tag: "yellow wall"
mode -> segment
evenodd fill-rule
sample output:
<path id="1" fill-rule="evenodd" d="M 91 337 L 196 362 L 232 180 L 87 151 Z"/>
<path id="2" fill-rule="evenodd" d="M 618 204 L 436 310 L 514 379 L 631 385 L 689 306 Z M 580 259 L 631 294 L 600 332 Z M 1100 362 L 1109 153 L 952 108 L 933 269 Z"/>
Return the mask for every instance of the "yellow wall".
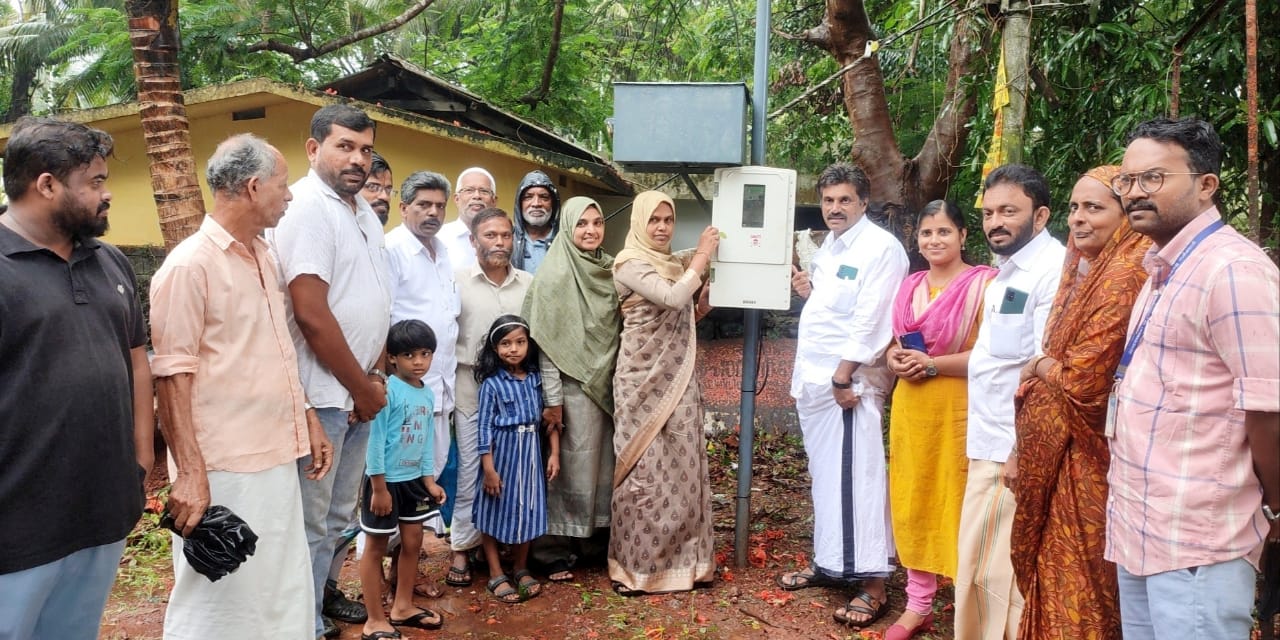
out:
<path id="1" fill-rule="evenodd" d="M 598 190 L 556 170 L 470 143 L 458 141 L 388 122 L 379 122 L 375 148 L 390 164 L 397 184 L 415 170 L 429 170 L 443 173 L 452 184 L 461 170 L 471 166 L 484 166 L 497 180 L 498 206 L 510 212 L 514 202 L 515 189 L 524 174 L 534 169 L 543 169 L 558 183 L 562 200 L 575 195 L 595 195 Z M 132 119 L 117 118 L 107 123 L 86 122 L 91 126 L 104 128 L 115 137 L 115 157 L 109 160 L 109 186 L 114 196 L 110 216 L 111 227 L 104 239 L 116 245 L 162 245 L 162 241 L 152 193 L 149 171 L 140 125 L 135 115 Z M 317 107 L 311 104 L 275 98 L 266 107 L 266 118 L 233 122 L 230 108 L 201 117 L 191 113 L 190 124 L 194 153 L 207 208 L 212 204 L 203 178 L 207 160 L 219 142 L 234 133 L 251 132 L 265 137 L 283 153 L 289 166 L 291 181 L 301 178 L 308 169 L 304 145 L 307 138 L 310 119 Z M 394 199 L 388 229 L 400 222 L 397 193 Z M 456 210 L 451 201 L 448 213 L 448 219 L 456 218 Z"/>

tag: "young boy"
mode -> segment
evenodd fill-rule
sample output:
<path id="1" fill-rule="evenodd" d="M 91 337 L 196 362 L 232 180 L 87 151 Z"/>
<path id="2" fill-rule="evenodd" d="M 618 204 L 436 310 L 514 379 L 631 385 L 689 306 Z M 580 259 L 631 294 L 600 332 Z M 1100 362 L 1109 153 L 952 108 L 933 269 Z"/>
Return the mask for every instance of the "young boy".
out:
<path id="1" fill-rule="evenodd" d="M 436 338 L 429 326 L 419 320 L 403 320 L 390 327 L 386 348 L 396 374 L 388 379 L 386 407 L 372 421 L 366 460 L 366 472 L 361 501 L 361 527 L 367 536 L 367 546 L 359 564 L 361 581 L 368 612 L 362 635 L 363 640 L 381 640 L 401 637 L 393 626 L 405 626 L 424 629 L 440 629 L 443 621 L 439 614 L 415 605 L 412 601 L 423 534 L 423 522 L 431 513 L 433 499 L 437 505 L 445 500 L 445 491 L 435 482 L 433 464 L 433 395 L 422 379 L 429 369 L 436 346 Z M 388 619 L 378 603 L 382 602 L 382 562 L 390 536 L 398 530 L 401 536 L 396 588 Z"/>

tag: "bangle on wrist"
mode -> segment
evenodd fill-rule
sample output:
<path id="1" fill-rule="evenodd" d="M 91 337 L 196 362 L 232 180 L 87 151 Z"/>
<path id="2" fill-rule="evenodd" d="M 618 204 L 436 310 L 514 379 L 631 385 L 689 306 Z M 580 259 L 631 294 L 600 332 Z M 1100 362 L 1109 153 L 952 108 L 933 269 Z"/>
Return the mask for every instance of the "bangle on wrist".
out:
<path id="1" fill-rule="evenodd" d="M 852 388 L 852 381 L 841 383 L 832 378 L 831 383 L 834 389 L 842 389 L 846 390 Z"/>

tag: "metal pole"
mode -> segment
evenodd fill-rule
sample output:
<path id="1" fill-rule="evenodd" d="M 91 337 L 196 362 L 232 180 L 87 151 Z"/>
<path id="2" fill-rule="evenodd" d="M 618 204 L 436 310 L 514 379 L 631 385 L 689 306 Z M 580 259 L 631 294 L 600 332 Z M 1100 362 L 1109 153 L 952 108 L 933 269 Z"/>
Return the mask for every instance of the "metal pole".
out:
<path id="1" fill-rule="evenodd" d="M 755 403 L 757 376 L 757 366 L 763 312 L 757 309 L 746 309 L 744 313 L 744 340 L 741 385 L 738 484 L 736 499 L 735 536 L 735 562 L 738 568 L 746 567 L 748 561 L 748 543 L 750 527 L 750 499 L 755 418 Z M 751 161 L 753 165 L 763 165 L 765 160 L 765 134 L 767 107 L 770 6 L 769 0 L 757 0 L 751 145 Z"/>

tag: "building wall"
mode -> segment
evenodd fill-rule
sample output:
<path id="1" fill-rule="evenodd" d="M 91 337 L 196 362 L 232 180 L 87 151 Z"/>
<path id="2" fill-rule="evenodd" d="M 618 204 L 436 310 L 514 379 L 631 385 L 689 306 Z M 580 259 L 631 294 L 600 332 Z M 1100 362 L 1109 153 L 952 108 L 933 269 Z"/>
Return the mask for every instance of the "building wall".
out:
<path id="1" fill-rule="evenodd" d="M 389 161 L 397 184 L 415 170 L 432 170 L 444 174 L 452 184 L 464 168 L 483 165 L 497 180 L 498 206 L 511 212 L 514 203 L 515 189 L 524 174 L 533 169 L 542 169 L 558 182 L 562 199 L 577 195 L 590 195 L 589 186 L 549 168 L 470 144 L 437 136 L 394 124 L 380 123 L 375 148 Z M 162 241 L 151 189 L 150 171 L 139 124 L 122 127 L 107 127 L 115 139 L 115 155 L 109 162 L 109 187 L 114 195 L 110 217 L 111 227 L 105 239 L 113 244 L 130 246 L 161 245 Z M 192 117 L 190 124 L 196 166 L 207 208 L 213 205 L 203 178 L 207 160 L 219 142 L 234 133 L 250 132 L 264 137 L 281 150 L 289 166 L 291 182 L 303 177 L 308 169 L 305 147 L 311 117 L 317 107 L 306 103 L 288 101 L 267 106 L 262 119 L 233 121 L 230 110 L 206 117 Z M 388 229 L 400 223 L 397 194 L 394 198 Z M 451 200 L 447 215 L 451 221 L 458 215 Z"/>

